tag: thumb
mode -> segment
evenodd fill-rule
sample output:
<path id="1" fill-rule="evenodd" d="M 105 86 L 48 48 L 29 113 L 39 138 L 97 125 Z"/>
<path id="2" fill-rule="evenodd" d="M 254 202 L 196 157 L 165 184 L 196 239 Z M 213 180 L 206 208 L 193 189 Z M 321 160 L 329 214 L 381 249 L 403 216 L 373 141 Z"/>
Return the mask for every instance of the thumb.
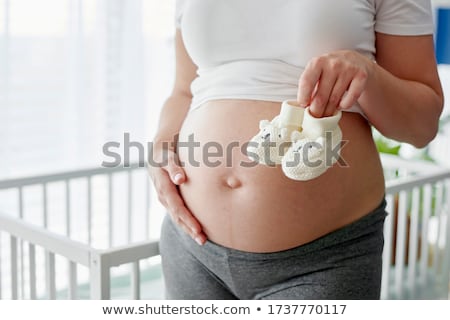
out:
<path id="1" fill-rule="evenodd" d="M 173 183 L 177 185 L 184 183 L 186 179 L 186 177 L 185 173 L 183 169 L 179 164 L 178 158 L 177 158 L 175 154 L 171 154 L 173 155 L 168 158 L 168 163 L 166 167 L 166 171 L 167 171 Z"/>

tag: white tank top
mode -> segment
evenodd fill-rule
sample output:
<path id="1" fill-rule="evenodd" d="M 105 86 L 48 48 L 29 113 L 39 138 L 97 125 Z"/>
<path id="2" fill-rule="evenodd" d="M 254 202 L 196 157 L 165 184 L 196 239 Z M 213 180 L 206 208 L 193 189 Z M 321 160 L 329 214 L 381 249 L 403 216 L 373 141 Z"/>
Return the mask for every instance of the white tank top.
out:
<path id="1" fill-rule="evenodd" d="M 184 43 L 188 53 L 193 61 L 198 67 L 197 76 L 191 84 L 192 99 L 191 110 L 210 100 L 219 99 L 248 99 L 281 102 L 285 100 L 295 100 L 297 96 L 298 81 L 304 68 L 311 58 L 336 50 L 355 50 L 372 59 L 375 55 L 375 32 L 397 35 L 417 35 L 432 34 L 434 30 L 430 0 L 176 0 L 176 26 L 181 29 Z M 356 105 L 350 111 L 361 112 L 360 106 Z"/>

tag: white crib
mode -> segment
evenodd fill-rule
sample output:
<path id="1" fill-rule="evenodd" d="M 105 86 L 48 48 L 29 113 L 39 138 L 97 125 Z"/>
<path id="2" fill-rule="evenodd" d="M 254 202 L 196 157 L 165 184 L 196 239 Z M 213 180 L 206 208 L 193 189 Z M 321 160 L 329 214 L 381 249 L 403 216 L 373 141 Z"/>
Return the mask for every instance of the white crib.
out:
<path id="1" fill-rule="evenodd" d="M 383 258 L 382 299 L 449 299 L 450 253 L 450 173 L 449 169 L 440 168 L 425 162 L 420 162 L 400 160 L 396 157 L 382 156 L 383 164 L 388 178 L 386 189 L 387 207 L 388 215 L 385 224 L 385 242 Z M 400 177 L 388 179 L 393 172 Z"/>
<path id="2" fill-rule="evenodd" d="M 162 215 L 157 208 L 145 168 L 136 164 L 128 168 L 106 168 L 83 170 L 0 182 L 0 201 L 4 199 L 9 212 L 0 212 L 0 299 L 81 299 L 142 298 L 163 299 L 163 287 L 158 257 L 158 231 Z M 385 224 L 385 245 L 383 257 L 382 299 L 448 299 L 450 267 L 450 171 L 428 163 L 407 161 L 392 157 L 382 156 L 387 179 L 388 217 Z"/>
<path id="3" fill-rule="evenodd" d="M 0 297 L 5 293 L 4 298 L 21 299 L 81 299 L 85 298 L 98 299 L 111 299 L 111 284 L 114 279 L 121 279 L 125 276 L 129 278 L 128 285 L 129 292 L 117 291 L 115 296 L 119 298 L 162 298 L 161 274 L 157 272 L 158 259 L 150 259 L 158 256 L 158 226 L 161 218 L 152 209 L 151 196 L 151 187 L 145 169 L 136 163 L 127 168 L 102 168 L 76 171 L 0 182 L 0 190 L 7 192 L 4 199 L 18 202 L 14 212 L 0 213 Z M 141 277 L 150 268 L 159 277 L 149 283 L 155 287 L 149 287 L 142 284 Z M 27 209 L 35 212 L 27 216 Z M 55 209 L 54 203 L 59 201 L 59 205 Z M 145 295 L 140 295 L 145 287 Z"/>

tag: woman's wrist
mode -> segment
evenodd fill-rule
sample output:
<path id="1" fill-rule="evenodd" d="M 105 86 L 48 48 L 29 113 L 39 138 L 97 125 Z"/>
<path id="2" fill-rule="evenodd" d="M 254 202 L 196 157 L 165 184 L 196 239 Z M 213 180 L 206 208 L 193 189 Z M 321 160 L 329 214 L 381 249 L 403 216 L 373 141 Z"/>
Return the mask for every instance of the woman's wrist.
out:
<path id="1" fill-rule="evenodd" d="M 373 96 L 379 96 L 379 91 L 380 85 L 379 87 L 380 77 L 382 72 L 381 67 L 377 64 L 375 60 L 367 58 L 366 69 L 367 75 L 366 86 L 364 90 L 358 100 L 358 104 L 360 105 L 363 112 L 367 115 L 368 108 L 375 104 L 369 102 L 374 102 Z"/>
<path id="2" fill-rule="evenodd" d="M 162 149 L 173 151 L 175 151 L 177 142 L 178 140 L 178 133 L 174 133 L 176 134 L 163 134 L 159 135 L 157 134 L 154 138 L 152 142 L 152 148 L 154 151 L 159 150 L 164 150 Z"/>
<path id="3" fill-rule="evenodd" d="M 157 135 L 153 140 L 148 151 L 148 157 L 147 162 L 149 167 L 159 167 L 164 166 L 168 159 L 170 154 L 175 153 L 176 147 L 177 137 L 177 133 L 170 138 L 170 135 L 163 136 Z"/>

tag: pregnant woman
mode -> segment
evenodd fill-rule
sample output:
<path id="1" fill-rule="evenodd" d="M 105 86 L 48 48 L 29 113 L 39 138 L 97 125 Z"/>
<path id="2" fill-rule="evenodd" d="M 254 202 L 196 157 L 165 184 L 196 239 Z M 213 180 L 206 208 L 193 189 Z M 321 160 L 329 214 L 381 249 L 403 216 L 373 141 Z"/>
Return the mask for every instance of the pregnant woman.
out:
<path id="1" fill-rule="evenodd" d="M 150 174 L 161 202 L 167 209 L 168 214 L 163 222 L 160 246 L 167 299 L 378 299 L 380 294 L 383 227 L 385 212 L 383 171 L 371 133 L 371 125 L 388 137 L 422 147 L 428 144 L 436 134 L 443 101 L 434 55 L 432 18 L 430 0 L 313 0 L 178 0 L 176 8 L 176 78 L 173 90 L 162 110 L 151 156 L 155 165 L 150 165 Z M 279 164 L 270 165 L 249 159 L 247 144 L 260 130 L 260 120 L 270 123 L 280 112 L 283 100 L 301 111 L 314 129 L 315 123 L 340 116 L 338 126 L 342 133 L 340 159 L 319 176 L 305 180 L 289 178 Z M 298 120 L 300 136 L 302 123 Z"/>

